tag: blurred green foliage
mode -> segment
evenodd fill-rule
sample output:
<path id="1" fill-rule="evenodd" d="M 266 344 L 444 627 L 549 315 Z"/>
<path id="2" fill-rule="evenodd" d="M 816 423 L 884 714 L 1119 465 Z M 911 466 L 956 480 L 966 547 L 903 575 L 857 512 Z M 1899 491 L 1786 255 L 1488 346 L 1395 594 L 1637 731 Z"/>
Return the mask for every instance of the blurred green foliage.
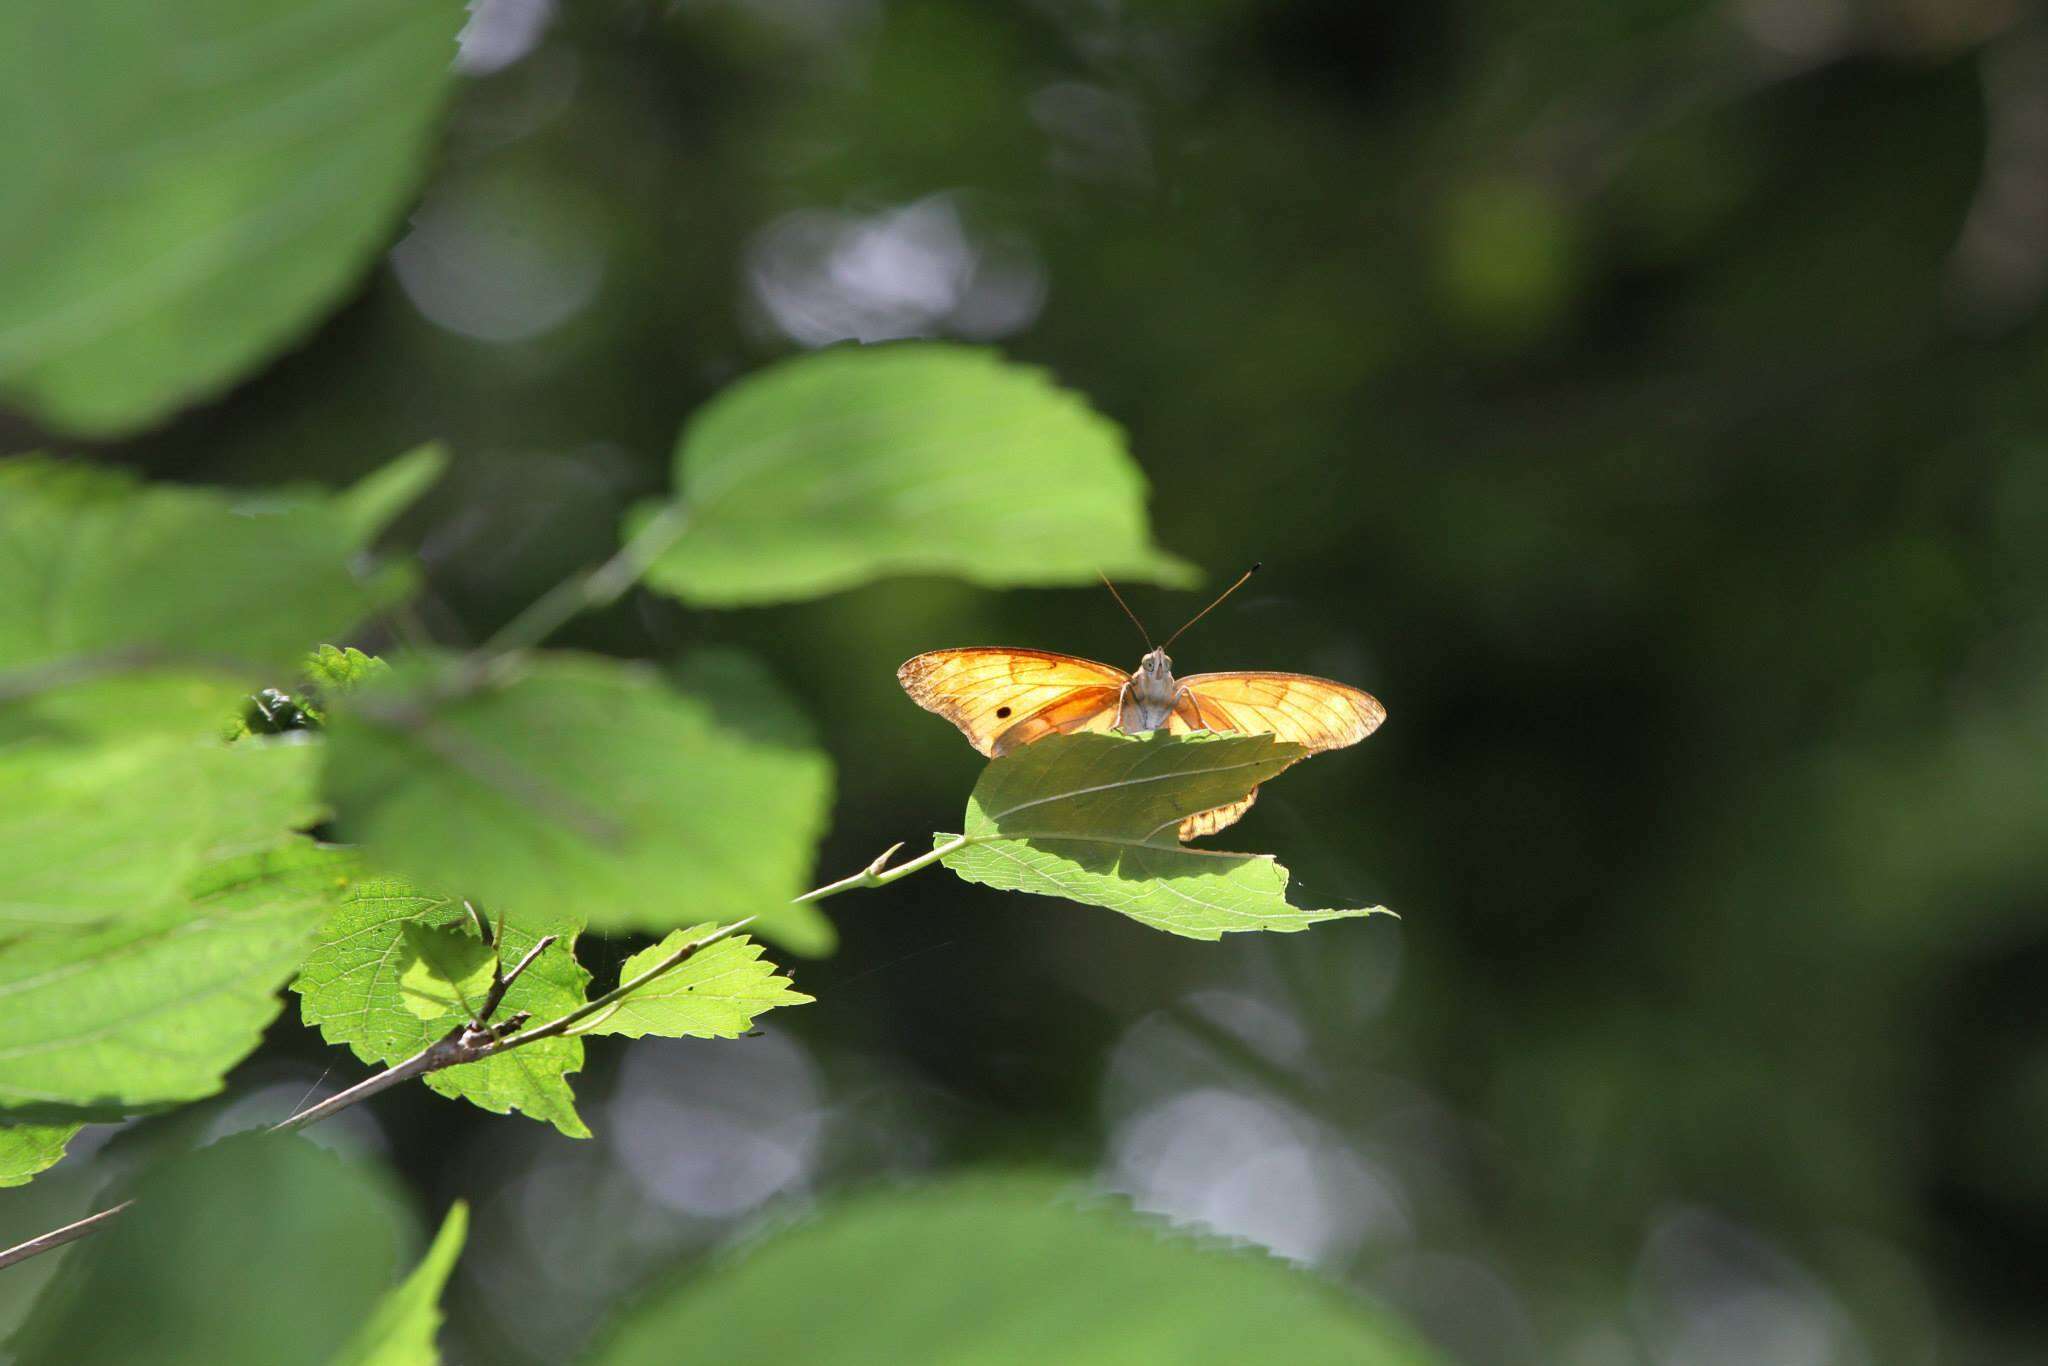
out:
<path id="1" fill-rule="evenodd" d="M 80 1249 L 8 1347 L 22 1363 L 221 1363 L 286 1359 L 321 1364 L 338 1356 L 392 1285 L 409 1231 L 400 1193 L 379 1172 L 293 1137 L 244 1136 L 161 1163 L 122 1193 L 137 1200 L 134 1209 Z"/>
<path id="2" fill-rule="evenodd" d="M 1113 1210 L 1081 1208 L 1059 1182 L 1042 1177 L 988 1176 L 910 1194 L 871 1195 L 637 1304 L 592 1356 L 593 1366 L 652 1366 L 674 1360 L 681 1344 L 714 1360 L 743 1364 L 827 1360 L 870 1366 L 912 1360 L 937 1366 L 998 1366 L 1056 1361 L 1081 1366 L 1150 1362 L 1221 1366 L 1275 1355 L 1308 1366 L 1427 1366 L 1434 1358 L 1396 1325 L 1256 1253 L 1172 1241 Z M 802 1287 L 803 1313 L 784 1313 L 791 1287 Z"/>

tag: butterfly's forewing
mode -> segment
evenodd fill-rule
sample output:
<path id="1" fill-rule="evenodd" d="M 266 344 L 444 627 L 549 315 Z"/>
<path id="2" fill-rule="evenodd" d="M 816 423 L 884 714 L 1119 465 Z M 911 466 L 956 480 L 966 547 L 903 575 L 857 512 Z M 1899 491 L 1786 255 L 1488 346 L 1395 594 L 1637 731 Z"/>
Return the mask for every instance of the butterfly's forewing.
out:
<path id="1" fill-rule="evenodd" d="M 1198 674 L 1179 681 L 1179 700 L 1168 727 L 1176 731 L 1203 729 L 1232 733 L 1267 734 L 1301 745 L 1311 753 L 1348 746 L 1368 737 L 1385 719 L 1385 710 L 1376 699 L 1356 688 L 1329 680 L 1293 673 L 1250 671 Z"/>
<path id="2" fill-rule="evenodd" d="M 1179 682 L 1176 707 L 1167 725 L 1174 734 L 1200 729 L 1228 733 L 1268 734 L 1301 745 L 1311 753 L 1352 745 L 1371 734 L 1385 718 L 1384 708 L 1373 697 L 1353 687 L 1312 676 L 1278 672 L 1245 671 L 1193 675 Z M 1254 803 L 1257 789 L 1239 801 L 1184 818 L 1177 832 L 1182 842 L 1213 833 L 1234 823 Z"/>
<path id="3" fill-rule="evenodd" d="M 981 753 L 995 758 L 1048 734 L 1112 730 L 1116 722 L 1119 694 L 1130 675 L 1109 665 L 1052 652 L 1004 648 L 966 648 L 934 651 L 914 657 L 899 668 L 898 679 L 915 703 L 953 722 Z"/>

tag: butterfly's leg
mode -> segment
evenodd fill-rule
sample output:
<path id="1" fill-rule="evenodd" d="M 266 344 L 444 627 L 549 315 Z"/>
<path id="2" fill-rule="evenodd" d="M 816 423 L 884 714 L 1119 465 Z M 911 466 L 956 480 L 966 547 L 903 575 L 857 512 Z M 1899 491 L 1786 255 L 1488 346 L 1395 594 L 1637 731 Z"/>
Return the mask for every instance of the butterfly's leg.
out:
<path id="1" fill-rule="evenodd" d="M 1130 733 L 1124 731 L 1125 703 L 1131 682 L 1127 681 L 1119 688 L 1116 709 L 1116 719 L 1114 723 L 1114 729 L 1121 733 Z"/>

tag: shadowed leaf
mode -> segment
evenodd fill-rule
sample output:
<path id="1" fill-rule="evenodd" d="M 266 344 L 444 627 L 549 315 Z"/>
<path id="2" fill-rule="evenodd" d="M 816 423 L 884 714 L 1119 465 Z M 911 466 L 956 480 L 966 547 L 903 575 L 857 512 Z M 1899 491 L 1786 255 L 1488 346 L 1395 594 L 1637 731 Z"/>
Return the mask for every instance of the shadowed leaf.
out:
<path id="1" fill-rule="evenodd" d="M 497 952 L 462 925 L 440 927 L 409 922 L 401 927 L 404 949 L 400 959 L 399 992 L 404 1008 L 424 1020 L 435 1021 L 452 1018 L 471 1019 L 484 1003 L 492 984 Z"/>
<path id="2" fill-rule="evenodd" d="M 1216 851 L 1182 845 L 1175 832 L 1184 817 L 1238 800 L 1303 757 L 1302 748 L 1264 736 L 1173 736 L 1157 731 L 1146 735 L 1082 734 L 1048 737 L 988 765 L 970 797 L 963 834 L 968 842 L 942 859 L 965 880 L 1107 907 L 1150 926 L 1192 938 L 1214 940 L 1225 932 L 1252 930 L 1295 931 L 1326 920 L 1384 913 L 1384 908 L 1302 909 L 1286 901 L 1288 871 L 1270 856 Z M 959 837 L 941 834 L 935 841 L 942 846 Z"/>

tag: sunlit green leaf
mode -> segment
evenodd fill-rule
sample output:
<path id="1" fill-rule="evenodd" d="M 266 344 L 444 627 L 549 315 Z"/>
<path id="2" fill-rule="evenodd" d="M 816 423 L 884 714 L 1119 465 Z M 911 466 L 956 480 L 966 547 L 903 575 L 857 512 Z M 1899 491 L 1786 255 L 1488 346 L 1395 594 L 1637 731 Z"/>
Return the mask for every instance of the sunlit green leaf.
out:
<path id="1" fill-rule="evenodd" d="M 424 1019 L 407 1006 L 400 983 L 408 952 L 408 927 L 455 928 L 469 923 L 469 914 L 460 903 L 392 879 L 371 878 L 354 885 L 320 931 L 293 987 L 301 999 L 301 1017 L 332 1043 L 346 1045 L 365 1062 L 386 1065 L 406 1060 L 465 1020 L 467 1013 L 454 1008 L 436 1018 Z M 565 1076 L 582 1068 L 583 1044 L 575 1038 L 554 1038 L 474 1062 L 429 1073 L 425 1084 L 441 1094 L 465 1099 L 497 1114 L 519 1110 L 574 1137 L 588 1137 Z M 496 1019 L 526 1010 L 540 1023 L 584 1005 L 589 976 L 575 960 L 571 941 L 565 938 L 548 949 L 510 986 Z M 515 923 L 505 924 L 500 942 L 508 970 L 533 947 L 538 938 Z"/>
<path id="2" fill-rule="evenodd" d="M 722 702 L 668 686 L 647 668 L 588 656 L 552 652 L 526 660 L 506 680 L 447 697 L 410 678 L 363 692 L 354 704 L 334 710 L 326 784 L 343 835 L 361 843 L 376 862 L 426 885 L 460 887 L 532 931 L 580 926 L 665 932 L 678 924 L 759 914 L 761 933 L 801 953 L 830 948 L 829 923 L 786 904 L 804 888 L 830 797 L 830 761 L 810 747 L 720 722 Z"/>
<path id="3" fill-rule="evenodd" d="M 714 606 L 813 597 L 897 573 L 946 573 L 990 585 L 1088 583 L 1100 573 L 1166 583 L 1192 582 L 1189 567 L 1151 545 L 1145 508 L 1146 483 L 1116 426 L 1037 369 L 1006 363 L 993 352 L 938 343 L 836 348 L 791 360 L 727 389 L 690 420 L 676 458 L 676 483 L 689 514 L 686 532 L 655 564 L 646 581 L 687 601 Z"/>
<path id="4" fill-rule="evenodd" d="M 945 864 L 966 880 L 1107 907 L 1153 927 L 1200 940 L 1242 930 L 1300 930 L 1320 921 L 1384 913 L 1384 908 L 1301 909 L 1286 901 L 1287 869 L 1269 856 L 1186 847 L 1176 836 L 1182 818 L 1241 798 L 1303 757 L 1300 747 L 1265 736 L 1170 736 L 1162 731 L 1140 736 L 1089 734 L 1049 737 L 987 765 L 970 798 L 963 831 L 968 843 L 944 855 Z M 940 846 L 959 837 L 939 835 Z"/>
<path id="5" fill-rule="evenodd" d="M 444 475 L 449 463 L 447 451 L 439 445 L 429 444 L 407 452 L 361 478 L 354 485 L 334 496 L 336 512 L 348 526 L 358 545 L 369 545 Z"/>
<path id="6" fill-rule="evenodd" d="M 433 1021 L 456 1017 L 473 1018 L 488 997 L 498 953 L 463 925 L 437 926 L 408 923 L 401 928 L 405 948 L 399 960 L 399 987 L 401 1002 L 409 1012 L 424 1020 Z"/>
<path id="7" fill-rule="evenodd" d="M 327 1366 L 437 1366 L 441 1359 L 434 1342 L 442 1319 L 440 1296 L 465 1242 L 468 1222 L 468 1207 L 458 1200 L 451 1208 L 431 1247 L 416 1268 L 399 1286 L 387 1293 L 347 1346 Z"/>
<path id="8" fill-rule="evenodd" d="M 34 1120 L 110 1117 L 218 1092 L 224 1072 L 257 1046 L 263 1029 L 281 1007 L 278 989 L 296 966 L 319 924 L 347 882 L 348 855 L 301 840 L 275 850 L 220 863 L 195 876 L 181 901 L 151 915 L 92 930 L 67 929 L 15 934 L 0 943 L 0 1114 Z"/>
<path id="9" fill-rule="evenodd" d="M 695 1274 L 634 1307 L 589 1359 L 589 1366 L 668 1366 L 686 1343 L 690 1359 L 739 1366 L 802 1361 L 822 1366 L 1041 1366 L 1130 1366 L 1134 1363 L 1217 1366 L 1281 1360 L 1293 1366 L 1423 1366 L 1436 1360 L 1393 1316 L 1334 1286 L 1256 1252 L 1202 1245 L 1103 1205 L 1085 1206 L 1055 1180 L 1019 1176 L 961 1181 L 917 1191 L 874 1194 L 772 1238 L 723 1266 Z M 792 1287 L 801 1287 L 802 1313 L 787 1313 Z"/>
<path id="10" fill-rule="evenodd" d="M 241 1135 L 164 1161 L 109 1197 L 133 1197 L 134 1206 L 72 1251 L 9 1345 L 17 1366 L 254 1366 L 258 1363 L 325 1362 L 344 1348 L 392 1287 L 397 1258 L 410 1223 L 392 1183 L 383 1174 L 294 1136 Z"/>
<path id="11" fill-rule="evenodd" d="M 352 647 L 340 648 L 330 645 L 322 645 L 309 655 L 304 664 L 304 671 L 310 682 L 326 696 L 343 695 L 390 672 L 389 665 L 383 660 Z"/>
<path id="12" fill-rule="evenodd" d="M 34 668 L 47 684 L 67 682 L 64 671 L 113 657 L 182 659 L 285 666 L 321 639 L 338 636 L 373 608 L 376 598 L 350 572 L 355 539 L 344 519 L 326 502 L 237 496 L 221 490 L 139 482 L 124 474 L 81 464 L 21 457 L 0 460 L 0 582 L 0 676 Z"/>
<path id="13" fill-rule="evenodd" d="M 316 749 L 301 738 L 245 739 L 229 744 L 221 734 L 234 693 L 212 677 L 157 673 L 105 679 L 0 704 L 0 929 L 139 919 L 176 903 L 193 874 L 219 859 L 270 847 L 317 816 Z"/>
<path id="14" fill-rule="evenodd" d="M 47 1125 L 31 1124 L 0 1126 L 0 1188 L 24 1185 L 36 1175 L 54 1165 L 63 1158 L 70 1141 L 83 1126 L 77 1123 Z"/>
<path id="15" fill-rule="evenodd" d="M 0 259 L 17 265 L 0 276 L 0 391 L 51 427 L 102 436 L 130 430 L 221 389 L 306 332 L 386 246 L 423 166 L 449 77 L 464 6 L 454 0 L 213 0 L 203 5 L 0 5 L 0 185 Z"/>
<path id="16" fill-rule="evenodd" d="M 703 948 L 681 964 L 633 991 L 628 997 L 578 1025 L 575 1033 L 676 1037 L 733 1038 L 745 1034 L 759 1015 L 775 1007 L 810 1003 L 815 999 L 796 991 L 788 978 L 778 975 L 776 965 L 762 958 L 762 947 L 736 934 Z M 672 933 L 660 942 L 631 956 L 620 968 L 621 985 L 650 970 L 692 942 L 712 933 L 717 927 L 710 922 Z"/>

